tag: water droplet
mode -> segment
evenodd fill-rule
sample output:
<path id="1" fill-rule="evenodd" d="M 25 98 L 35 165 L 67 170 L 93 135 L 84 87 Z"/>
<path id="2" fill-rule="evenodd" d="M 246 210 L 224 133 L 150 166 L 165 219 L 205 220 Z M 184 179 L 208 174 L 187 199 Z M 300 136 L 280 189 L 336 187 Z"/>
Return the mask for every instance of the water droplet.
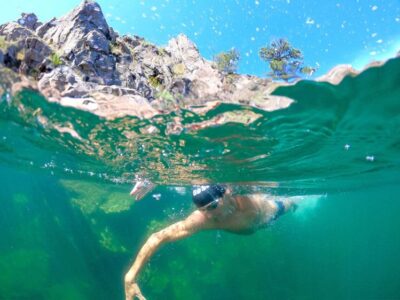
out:
<path id="1" fill-rule="evenodd" d="M 10 104 L 11 102 L 11 98 L 10 93 L 6 93 L 6 96 L 5 94 L 7 104 Z"/>
<path id="2" fill-rule="evenodd" d="M 155 200 L 159 201 L 157 200 L 160 200 L 161 196 L 161 194 L 153 194 L 152 196 Z"/>

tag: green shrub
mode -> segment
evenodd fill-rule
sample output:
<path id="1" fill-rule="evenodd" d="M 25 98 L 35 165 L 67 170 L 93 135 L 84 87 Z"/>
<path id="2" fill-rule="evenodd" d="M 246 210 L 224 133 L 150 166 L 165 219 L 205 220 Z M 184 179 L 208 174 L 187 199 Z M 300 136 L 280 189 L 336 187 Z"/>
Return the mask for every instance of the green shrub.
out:
<path id="1" fill-rule="evenodd" d="M 6 50 L 8 45 L 7 41 L 6 41 L 4 36 L 0 36 L 0 50 L 1 50 L 5 51 Z"/>
<path id="2" fill-rule="evenodd" d="M 141 44 L 143 47 L 147 47 L 154 46 L 154 44 L 148 41 L 143 39 L 143 42 L 142 40 Z"/>
<path id="3" fill-rule="evenodd" d="M 162 84 L 160 80 L 157 76 L 150 76 L 148 79 L 150 86 L 154 88 L 155 89 L 161 88 Z"/>
<path id="4" fill-rule="evenodd" d="M 119 44 L 115 43 L 111 43 L 109 44 L 110 50 L 110 52 L 115 55 L 117 56 L 122 54 L 121 48 L 120 48 Z"/>
<path id="5" fill-rule="evenodd" d="M 163 100 L 167 102 L 175 102 L 175 98 L 168 90 L 164 90 L 156 94 L 156 98 L 162 99 Z"/>
<path id="6" fill-rule="evenodd" d="M 16 59 L 19 61 L 23 61 L 25 58 L 25 49 L 23 49 L 19 51 L 16 53 Z"/>
<path id="7" fill-rule="evenodd" d="M 57 53 L 53 53 L 52 55 L 51 53 L 50 59 L 52 64 L 56 67 L 57 67 L 63 64 L 63 63 L 60 57 Z"/>
<path id="8" fill-rule="evenodd" d="M 163 48 L 162 47 L 158 48 L 158 54 L 161 56 L 166 56 L 167 55 L 167 51 Z"/>

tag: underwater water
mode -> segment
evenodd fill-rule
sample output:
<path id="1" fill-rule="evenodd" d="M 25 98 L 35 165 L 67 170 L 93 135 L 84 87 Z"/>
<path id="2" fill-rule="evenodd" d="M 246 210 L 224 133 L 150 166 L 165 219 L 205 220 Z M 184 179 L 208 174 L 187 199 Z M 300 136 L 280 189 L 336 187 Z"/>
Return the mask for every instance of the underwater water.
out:
<path id="1" fill-rule="evenodd" d="M 281 197 L 300 196 L 306 199 L 297 211 L 283 216 L 269 228 L 245 237 L 218 231 L 209 231 L 163 247 L 144 268 L 139 280 L 143 294 L 152 299 L 400 299 L 400 200 L 400 58 L 389 60 L 384 66 L 369 69 L 355 77 L 347 77 L 338 85 L 308 81 L 302 81 L 293 86 L 278 89 L 274 94 L 290 97 L 295 101 L 288 109 L 266 112 L 242 106 L 222 105 L 203 115 L 183 111 L 147 120 L 126 117 L 111 121 L 99 118 L 89 113 L 47 102 L 41 95 L 27 90 L 13 96 L 4 93 L 0 105 L 0 234 L 0 299 L 123 299 L 123 277 L 139 248 L 150 233 L 184 217 L 191 211 L 191 185 L 206 182 L 236 183 L 238 192 L 257 190 Z M 134 176 L 149 179 L 159 186 L 143 200 L 135 203 L 128 195 Z M 198 125 L 221 116 L 242 116 L 244 120 L 200 129 Z M 184 128 L 180 133 L 172 132 L 167 128 L 179 117 Z"/>

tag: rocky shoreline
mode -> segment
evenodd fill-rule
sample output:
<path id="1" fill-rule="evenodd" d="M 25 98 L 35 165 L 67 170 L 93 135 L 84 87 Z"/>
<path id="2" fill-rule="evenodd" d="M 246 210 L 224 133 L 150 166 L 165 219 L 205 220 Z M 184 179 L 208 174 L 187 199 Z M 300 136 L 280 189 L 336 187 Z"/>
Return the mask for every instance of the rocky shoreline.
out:
<path id="1" fill-rule="evenodd" d="M 36 90 L 43 94 L 48 100 L 90 111 L 99 116 L 111 119 L 128 115 L 145 118 L 182 108 L 201 113 L 207 111 L 220 103 L 229 103 L 247 105 L 268 111 L 284 108 L 290 105 L 291 99 L 270 95 L 276 88 L 285 84 L 248 75 L 224 74 L 218 70 L 214 62 L 208 61 L 201 56 L 195 44 L 182 34 L 170 40 L 165 47 L 158 47 L 137 36 L 119 35 L 107 23 L 100 7 L 95 1 L 86 0 L 66 15 L 58 19 L 53 19 L 45 23 L 40 23 L 35 15 L 23 13 L 20 19 L 0 26 L 0 77 L 1 89 L 15 92 L 23 88 L 28 88 Z M 350 66 L 339 66 L 318 80 L 337 84 L 348 74 L 354 75 L 358 73 Z"/>

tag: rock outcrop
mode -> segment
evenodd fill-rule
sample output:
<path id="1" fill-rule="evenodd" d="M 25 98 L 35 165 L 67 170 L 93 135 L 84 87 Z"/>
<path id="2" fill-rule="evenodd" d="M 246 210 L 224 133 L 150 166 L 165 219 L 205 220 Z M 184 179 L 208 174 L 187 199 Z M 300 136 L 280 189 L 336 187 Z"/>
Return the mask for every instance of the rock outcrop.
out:
<path id="1" fill-rule="evenodd" d="M 84 103 L 90 104 L 90 110 L 103 116 L 108 114 L 102 107 L 107 101 L 115 103 L 130 101 L 134 104 L 129 112 L 125 106 L 123 110 L 125 114 L 144 116 L 142 106 L 146 103 L 146 111 L 150 111 L 149 106 L 153 112 L 162 113 L 182 107 L 188 108 L 200 105 L 212 107 L 221 102 L 237 103 L 256 106 L 263 109 L 276 109 L 289 105 L 290 99 L 269 96 L 273 86 L 269 80 L 243 75 L 225 75 L 218 71 L 214 63 L 202 58 L 195 44 L 182 34 L 171 40 L 165 48 L 155 46 L 138 36 L 119 36 L 107 23 L 99 5 L 92 1 L 84 1 L 69 13 L 59 19 L 53 19 L 43 24 L 39 23 L 35 14 L 22 14 L 20 20 L 0 26 L 0 36 L 5 41 L 0 49 L 0 64 L 36 81 L 38 90 L 51 100 L 70 104 L 75 102 L 78 108 L 84 107 Z M 112 105 L 114 112 L 109 111 L 109 115 L 117 115 L 118 105 Z M 211 101 L 212 105 L 206 105 Z"/>
<path id="2" fill-rule="evenodd" d="M 53 19 L 42 24 L 34 14 L 23 14 L 17 22 L 11 22 L 0 26 L 0 74 L 9 69 L 15 72 L 14 81 L 19 81 L 18 87 L 28 86 L 37 89 L 51 101 L 56 101 L 62 104 L 89 110 L 94 113 L 109 118 L 126 115 L 131 115 L 143 118 L 181 108 L 190 109 L 199 113 L 206 111 L 222 102 L 247 105 L 266 110 L 274 110 L 288 106 L 291 102 L 289 98 L 270 96 L 275 89 L 283 84 L 249 75 L 225 74 L 219 71 L 214 63 L 202 58 L 195 44 L 182 34 L 170 40 L 166 47 L 158 47 L 137 36 L 119 36 L 107 23 L 100 6 L 95 1 L 85 0 L 68 14 L 58 19 Z M 347 66 L 340 69 L 336 69 L 321 79 L 337 83 L 347 74 L 356 72 Z"/>
<path id="3" fill-rule="evenodd" d="M 32 13 L 27 13 L 29 14 L 23 13 L 21 14 L 21 18 L 17 20 L 18 24 L 20 24 L 20 25 L 30 29 L 31 30 L 35 30 L 43 23 L 38 22 L 38 19 L 36 15 Z"/>

